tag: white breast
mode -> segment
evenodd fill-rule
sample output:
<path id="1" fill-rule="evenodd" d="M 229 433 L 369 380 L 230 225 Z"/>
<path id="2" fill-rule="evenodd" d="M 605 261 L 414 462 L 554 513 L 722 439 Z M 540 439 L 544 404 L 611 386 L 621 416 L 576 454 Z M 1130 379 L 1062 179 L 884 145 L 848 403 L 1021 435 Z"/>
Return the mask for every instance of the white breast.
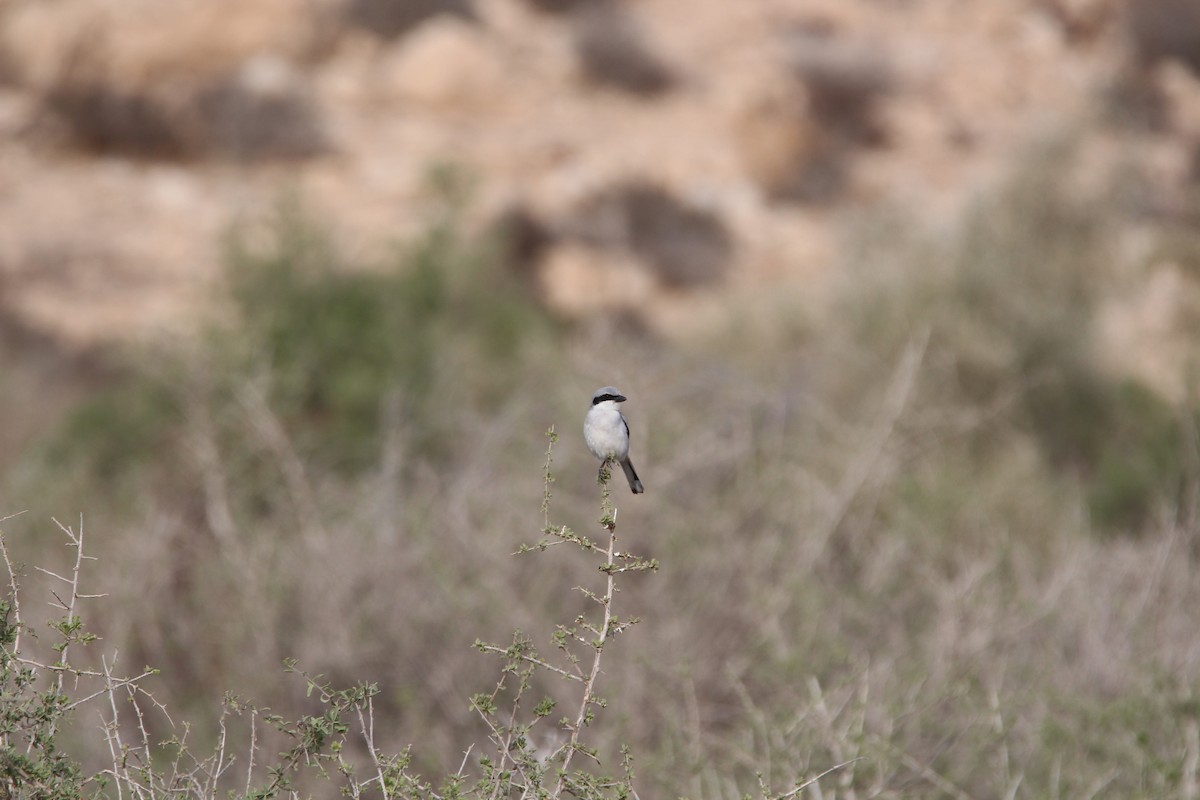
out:
<path id="1" fill-rule="evenodd" d="M 629 443 L 627 429 L 621 414 L 613 402 L 605 401 L 590 408 L 585 418 L 584 427 L 585 440 L 590 451 L 599 459 L 611 457 L 622 460 L 628 456 Z"/>

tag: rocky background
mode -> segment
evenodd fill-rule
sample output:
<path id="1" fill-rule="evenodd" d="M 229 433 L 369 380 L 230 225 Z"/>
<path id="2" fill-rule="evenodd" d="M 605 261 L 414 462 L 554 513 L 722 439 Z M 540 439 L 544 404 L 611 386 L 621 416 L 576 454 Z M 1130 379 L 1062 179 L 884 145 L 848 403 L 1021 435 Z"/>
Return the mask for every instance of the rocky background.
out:
<path id="1" fill-rule="evenodd" d="M 0 8 L 0 300 L 6 319 L 73 349 L 175 328 L 192 315 L 217 271 L 221 233 L 232 221 L 260 213 L 286 191 L 300 192 L 351 247 L 371 248 L 423 225 L 422 185 L 431 163 L 453 162 L 478 177 L 476 216 L 515 223 L 518 268 L 528 271 L 548 305 L 570 316 L 629 311 L 665 335 L 684 337 L 714 322 L 729 299 L 796 282 L 818 298 L 834 272 L 840 224 L 869 208 L 921 209 L 920 221 L 936 228 L 1041 138 L 1071 133 L 1087 151 L 1086 180 L 1133 165 L 1148 185 L 1143 215 L 1168 224 L 1191 215 L 1200 140 L 1199 13 L 1189 0 L 1031 0 L 1009 3 L 761 1 L 750 2 L 510 0 L 309 0 L 174 2 L 170 0 L 7 0 Z"/>

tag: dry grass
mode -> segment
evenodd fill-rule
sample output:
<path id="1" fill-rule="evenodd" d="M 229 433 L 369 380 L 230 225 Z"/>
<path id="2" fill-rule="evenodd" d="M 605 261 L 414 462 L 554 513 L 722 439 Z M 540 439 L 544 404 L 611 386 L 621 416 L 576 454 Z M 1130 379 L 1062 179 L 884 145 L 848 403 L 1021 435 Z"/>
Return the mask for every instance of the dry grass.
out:
<path id="1" fill-rule="evenodd" d="M 504 642 L 516 627 L 548 650 L 550 627 L 588 608 L 588 599 L 570 591 L 594 575 L 555 547 L 532 558 L 509 555 L 539 537 L 543 430 L 553 423 L 564 437 L 556 460 L 555 516 L 580 531 L 595 514 L 594 463 L 575 434 L 592 388 L 611 381 L 623 386 L 645 496 L 616 495 L 622 543 L 661 563 L 659 574 L 624 588 L 620 603 L 644 622 L 612 641 L 600 685 L 609 706 L 591 732 L 602 754 L 629 743 L 642 797 L 1195 797 L 1200 644 L 1192 633 L 1200 590 L 1191 578 L 1200 543 L 1194 512 L 1195 473 L 1184 470 L 1184 493 L 1154 485 L 1136 525 L 1102 530 L 1088 504 L 1097 471 L 1060 459 L 1047 412 L 1056 387 L 1109 386 L 1089 352 L 1090 309 L 1108 285 L 1097 272 L 1111 206 L 1082 203 L 1023 176 L 952 235 L 932 243 L 886 235 L 851 254 L 858 270 L 833 314 L 800 327 L 820 333 L 682 349 L 617 333 L 563 332 L 549 337 L 519 309 L 512 348 L 492 352 L 469 270 L 426 295 L 429 319 L 407 333 L 437 358 L 409 364 L 422 374 L 372 416 L 373 448 L 335 469 L 339 402 L 294 386 L 282 347 L 231 363 L 221 347 L 182 359 L 168 382 L 174 410 L 163 425 L 170 458 L 127 452 L 120 474 L 88 475 L 82 456 L 7 490 L 38 510 L 7 525 L 29 562 L 55 564 L 55 549 L 41 545 L 46 508 L 84 506 L 98 556 L 94 585 L 112 595 L 89 622 L 126 662 L 161 667 L 155 696 L 195 722 L 194 741 L 216 736 L 215 699 L 227 688 L 286 713 L 311 713 L 312 700 L 278 678 L 280 660 L 291 657 L 340 686 L 375 680 L 376 744 L 390 752 L 412 744 L 414 765 L 430 774 L 450 774 L 487 740 L 466 699 L 494 685 L 494 665 L 470 650 L 475 638 Z M 105 759 L 86 719 L 75 727 L 77 753 L 89 764 Z M 345 377 L 341 357 L 316 363 L 330 386 Z M 360 295 L 341 283 L 325 284 L 311 277 L 329 298 Z M 561 698 L 562 687 L 547 679 L 530 690 Z M 1175 438 L 1185 460 L 1196 453 L 1191 434 Z M 248 348 L 260 341 L 250 328 L 234 329 Z M 369 335 L 373 311 L 357 316 L 364 342 Z M 799 792 L 792 789 L 832 767 L 836 770 Z M 481 295 L 493 301 L 508 291 L 491 284 Z M 1128 454 L 1150 444 L 1123 439 Z"/>

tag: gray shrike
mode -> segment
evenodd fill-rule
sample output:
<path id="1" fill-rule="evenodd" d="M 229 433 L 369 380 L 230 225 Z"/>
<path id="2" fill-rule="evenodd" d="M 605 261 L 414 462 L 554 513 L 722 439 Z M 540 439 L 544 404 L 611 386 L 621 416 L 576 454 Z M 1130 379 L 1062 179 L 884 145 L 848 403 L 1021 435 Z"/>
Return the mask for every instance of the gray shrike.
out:
<path id="1" fill-rule="evenodd" d="M 584 421 L 584 435 L 589 451 L 603 462 L 610 459 L 621 465 L 633 494 L 643 493 L 644 489 L 628 456 L 630 435 L 628 426 L 617 405 L 627 400 L 616 387 L 608 386 L 597 390 L 594 394 Z"/>

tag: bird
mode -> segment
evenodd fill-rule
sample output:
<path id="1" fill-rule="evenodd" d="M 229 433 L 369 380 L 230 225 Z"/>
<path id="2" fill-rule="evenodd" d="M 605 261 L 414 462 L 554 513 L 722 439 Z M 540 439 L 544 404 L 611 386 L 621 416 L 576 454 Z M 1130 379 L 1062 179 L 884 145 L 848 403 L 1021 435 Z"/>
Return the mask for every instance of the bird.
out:
<path id="1" fill-rule="evenodd" d="M 592 397 L 591 405 L 585 416 L 584 425 L 584 435 L 588 450 L 603 462 L 600 469 L 601 479 L 608 461 L 619 463 L 625 474 L 631 490 L 634 494 L 642 494 L 644 488 L 629 458 L 629 426 L 617 406 L 628 399 L 616 387 L 608 386 L 596 390 Z"/>

